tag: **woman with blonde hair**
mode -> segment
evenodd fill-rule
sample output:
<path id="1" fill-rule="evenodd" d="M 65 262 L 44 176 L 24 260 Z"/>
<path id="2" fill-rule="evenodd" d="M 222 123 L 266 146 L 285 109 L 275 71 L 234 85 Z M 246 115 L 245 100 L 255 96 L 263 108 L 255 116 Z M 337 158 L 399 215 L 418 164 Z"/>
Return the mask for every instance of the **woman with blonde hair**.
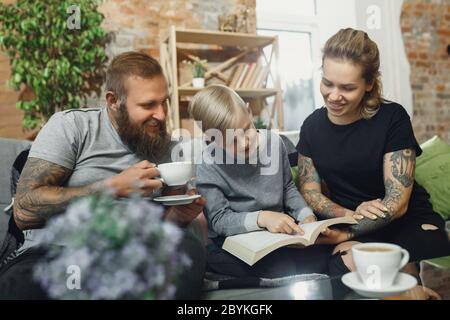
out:
<path id="1" fill-rule="evenodd" d="M 299 154 L 298 162 L 300 190 L 307 203 L 321 219 L 350 215 L 359 219 L 359 224 L 342 231 L 332 231 L 328 236 L 327 243 L 341 243 L 342 252 L 348 250 L 354 242 L 348 240 L 367 242 L 371 241 L 395 243 L 408 250 L 412 261 L 450 254 L 450 246 L 444 230 L 444 220 L 432 209 L 427 192 L 414 180 L 415 158 L 423 153 L 415 138 L 409 116 L 402 105 L 382 99 L 380 73 L 380 58 L 377 46 L 364 31 L 349 28 L 340 30 L 325 43 L 322 62 L 323 75 L 320 87 L 325 106 L 316 110 L 303 122 L 297 147 Z M 326 184 L 328 193 L 321 186 L 321 182 Z"/>

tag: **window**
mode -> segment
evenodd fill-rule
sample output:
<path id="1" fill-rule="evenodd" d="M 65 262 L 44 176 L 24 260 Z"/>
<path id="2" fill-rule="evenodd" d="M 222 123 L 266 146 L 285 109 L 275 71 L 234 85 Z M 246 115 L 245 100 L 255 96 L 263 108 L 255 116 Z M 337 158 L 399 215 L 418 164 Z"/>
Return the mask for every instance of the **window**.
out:
<path id="1" fill-rule="evenodd" d="M 316 104 L 314 90 L 317 80 L 317 63 L 313 60 L 317 53 L 313 50 L 318 50 L 317 39 L 316 4 L 315 0 L 304 0 L 300 1 L 290 0 L 279 0 L 275 1 L 265 0 L 257 0 L 257 33 L 263 35 L 278 36 L 279 42 L 279 51 L 278 72 L 280 77 L 283 95 L 284 130 L 298 130 L 302 122 L 315 108 Z"/>

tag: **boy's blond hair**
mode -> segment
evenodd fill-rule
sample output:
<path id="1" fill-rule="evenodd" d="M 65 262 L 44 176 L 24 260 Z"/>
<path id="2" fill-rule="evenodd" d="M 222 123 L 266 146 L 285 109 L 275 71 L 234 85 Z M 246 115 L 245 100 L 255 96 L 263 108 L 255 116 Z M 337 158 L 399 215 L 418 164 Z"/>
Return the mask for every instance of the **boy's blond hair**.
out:
<path id="1" fill-rule="evenodd" d="M 202 130 L 205 131 L 209 129 L 217 129 L 224 133 L 228 129 L 235 129 L 237 124 L 236 121 L 238 113 L 242 112 L 247 115 L 248 109 L 246 104 L 240 96 L 232 89 L 223 85 L 210 85 L 197 93 L 192 99 L 189 105 L 189 114 L 196 121 L 202 121 Z"/>

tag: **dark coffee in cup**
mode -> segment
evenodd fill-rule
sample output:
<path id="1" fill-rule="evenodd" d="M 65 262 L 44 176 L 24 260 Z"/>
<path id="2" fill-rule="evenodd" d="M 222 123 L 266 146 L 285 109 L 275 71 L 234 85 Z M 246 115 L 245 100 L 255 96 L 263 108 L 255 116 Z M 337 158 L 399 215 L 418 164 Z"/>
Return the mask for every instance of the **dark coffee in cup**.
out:
<path id="1" fill-rule="evenodd" d="M 361 250 L 359 251 L 372 252 L 387 252 L 392 251 L 392 249 L 383 247 L 363 247 L 359 249 Z"/>

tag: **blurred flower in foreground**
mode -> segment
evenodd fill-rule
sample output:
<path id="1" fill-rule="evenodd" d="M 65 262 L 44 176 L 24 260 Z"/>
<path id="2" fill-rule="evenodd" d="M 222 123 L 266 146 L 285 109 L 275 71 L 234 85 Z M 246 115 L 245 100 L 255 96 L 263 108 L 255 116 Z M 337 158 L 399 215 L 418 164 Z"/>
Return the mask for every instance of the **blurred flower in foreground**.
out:
<path id="1" fill-rule="evenodd" d="M 36 266 L 34 276 L 53 299 L 173 299 L 177 277 L 184 268 L 190 265 L 191 261 L 186 254 L 177 251 L 177 246 L 182 236 L 182 231 L 176 225 L 161 220 L 163 208 L 139 197 L 125 200 L 117 200 L 110 193 L 81 199 L 69 206 L 65 213 L 50 220 L 37 241 L 49 250 L 45 260 Z M 73 288 L 67 284 L 70 276 L 79 276 L 77 288 Z M 80 275 L 72 275 L 67 271 L 74 266 L 80 271 Z"/>

